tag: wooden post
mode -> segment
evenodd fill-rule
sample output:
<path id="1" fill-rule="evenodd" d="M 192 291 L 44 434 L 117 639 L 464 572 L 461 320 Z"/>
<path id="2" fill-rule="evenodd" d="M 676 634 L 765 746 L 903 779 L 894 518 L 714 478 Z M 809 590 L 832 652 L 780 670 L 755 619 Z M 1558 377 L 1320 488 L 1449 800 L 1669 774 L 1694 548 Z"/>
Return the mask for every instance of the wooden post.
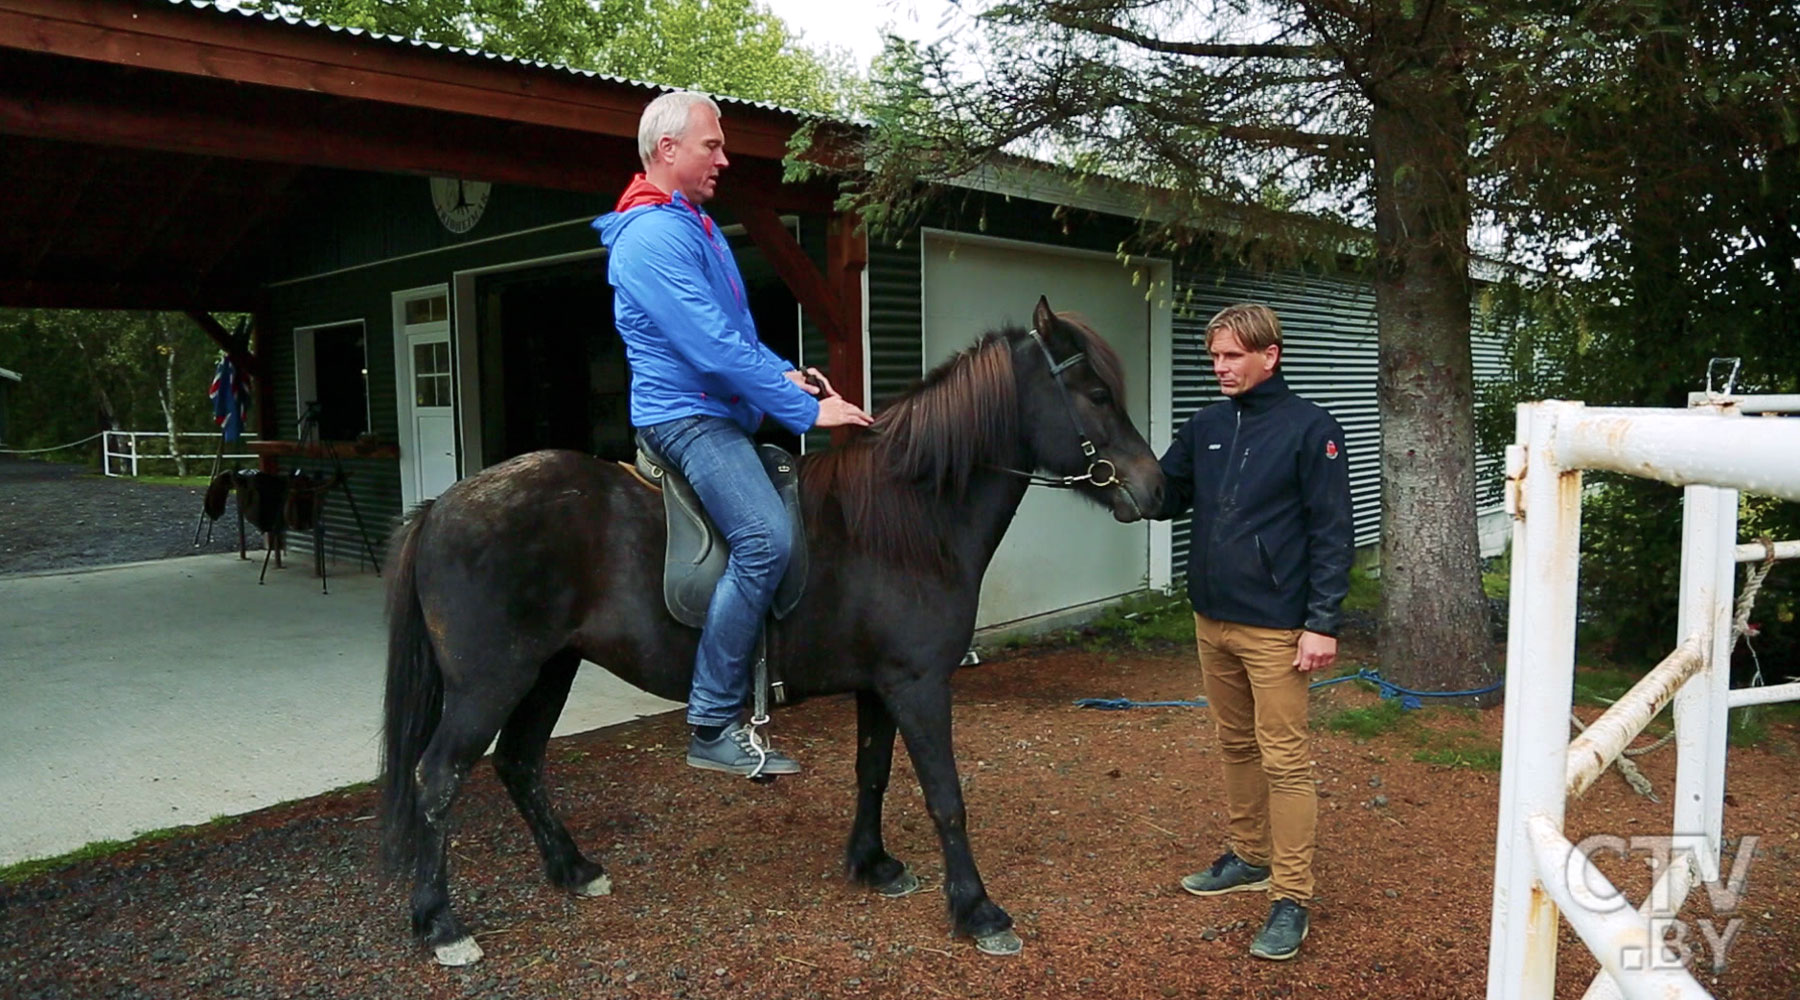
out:
<path id="1" fill-rule="evenodd" d="M 259 438 L 264 441 L 272 441 L 280 437 L 274 404 L 273 381 L 264 369 L 271 327 L 268 310 L 265 305 L 252 313 L 249 335 L 250 353 L 259 365 L 254 375 L 256 419 Z M 274 473 L 279 471 L 279 461 L 275 456 L 260 455 L 258 463 L 259 471 Z"/>
<path id="2" fill-rule="evenodd" d="M 836 293 L 843 322 L 842 336 L 829 339 L 828 357 L 836 387 L 846 399 L 865 408 L 869 405 L 864 340 L 863 275 L 868 263 L 867 236 L 859 216 L 845 211 L 832 217 L 828 232 L 826 278 Z"/>

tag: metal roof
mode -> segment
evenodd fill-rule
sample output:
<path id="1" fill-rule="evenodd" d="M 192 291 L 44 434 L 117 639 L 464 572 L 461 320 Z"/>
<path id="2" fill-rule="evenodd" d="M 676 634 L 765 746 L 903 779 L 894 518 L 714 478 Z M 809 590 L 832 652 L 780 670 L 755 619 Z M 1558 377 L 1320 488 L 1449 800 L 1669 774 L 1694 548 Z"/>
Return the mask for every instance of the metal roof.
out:
<path id="1" fill-rule="evenodd" d="M 393 45 L 449 53 L 464 58 L 524 66 L 565 75 L 636 87 L 649 91 L 674 91 L 682 88 L 572 67 L 561 64 L 490 52 L 475 48 L 452 46 L 357 28 L 332 25 L 324 21 L 283 14 L 274 11 L 250 10 L 235 6 L 224 6 L 217 0 L 166 0 L 172 6 L 285 24 L 300 29 L 367 39 Z M 769 102 L 752 100 L 720 94 L 709 94 L 721 104 L 761 109 L 798 117 L 814 117 L 815 113 L 787 107 Z"/>

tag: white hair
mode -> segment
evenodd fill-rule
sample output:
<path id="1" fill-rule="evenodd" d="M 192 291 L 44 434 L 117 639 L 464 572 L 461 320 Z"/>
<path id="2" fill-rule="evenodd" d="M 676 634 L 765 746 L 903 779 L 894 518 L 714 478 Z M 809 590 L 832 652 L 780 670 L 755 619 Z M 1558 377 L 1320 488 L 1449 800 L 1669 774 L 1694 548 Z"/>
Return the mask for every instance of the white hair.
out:
<path id="1" fill-rule="evenodd" d="M 641 161 L 646 167 L 650 166 L 660 139 L 665 136 L 680 139 L 686 132 L 690 122 L 692 109 L 696 106 L 706 106 L 717 116 L 721 114 L 717 103 L 707 95 L 692 91 L 674 91 L 657 97 L 647 105 L 641 116 L 638 131 L 638 147 Z"/>

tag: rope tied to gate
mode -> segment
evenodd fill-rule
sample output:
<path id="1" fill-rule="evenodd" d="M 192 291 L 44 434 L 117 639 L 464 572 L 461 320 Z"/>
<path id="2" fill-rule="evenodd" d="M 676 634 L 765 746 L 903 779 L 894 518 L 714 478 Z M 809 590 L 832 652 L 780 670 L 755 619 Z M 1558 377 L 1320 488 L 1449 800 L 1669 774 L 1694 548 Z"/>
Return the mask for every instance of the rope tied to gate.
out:
<path id="1" fill-rule="evenodd" d="M 1420 699 L 1430 697 L 1443 698 L 1473 697 L 1499 690 L 1503 685 L 1503 680 L 1482 688 L 1453 691 L 1421 691 L 1400 686 L 1380 676 L 1379 672 L 1368 668 L 1361 668 L 1355 673 L 1317 681 L 1307 687 L 1311 690 L 1345 682 L 1361 680 L 1376 685 L 1383 699 L 1399 698 L 1403 709 L 1410 711 L 1423 707 Z M 1073 703 L 1078 707 L 1105 710 L 1120 710 L 1151 707 L 1204 707 L 1208 704 L 1204 699 L 1149 701 L 1140 701 L 1122 698 L 1080 698 Z"/>
<path id="2" fill-rule="evenodd" d="M 1770 570 L 1777 560 L 1774 540 L 1770 534 L 1764 534 L 1756 540 L 1765 547 L 1766 556 L 1762 562 L 1747 571 L 1746 580 L 1736 606 L 1731 629 L 1732 643 L 1749 634 L 1748 618 L 1756 597 Z"/>
<path id="3" fill-rule="evenodd" d="M 1746 569 L 1746 580 L 1735 609 L 1731 631 L 1730 645 L 1734 647 L 1740 637 L 1752 657 L 1753 671 L 1749 686 L 1760 687 L 1764 684 L 1759 658 L 1751 641 L 1753 634 L 1748 619 L 1756 597 L 1771 568 L 1777 560 L 1774 540 L 1770 534 L 1765 533 L 1756 540 L 1763 545 L 1766 554 L 1762 564 Z"/>
<path id="4" fill-rule="evenodd" d="M 1774 539 L 1765 533 L 1756 540 L 1765 548 L 1766 556 L 1761 563 L 1747 570 L 1746 579 L 1735 606 L 1730 634 L 1732 647 L 1741 638 L 1755 659 L 1755 652 L 1750 643 L 1752 632 L 1748 623 L 1748 617 L 1766 577 L 1777 560 Z M 1647 746 L 1635 748 L 1624 748 L 1614 764 L 1628 784 L 1640 794 L 1654 801 L 1660 801 L 1654 793 L 1650 782 L 1628 758 L 1642 756 L 1660 749 L 1674 739 L 1676 733 L 1672 730 Z M 1750 685 L 1761 686 L 1763 682 L 1759 660 L 1755 660 L 1757 666 Z M 1572 712 L 1569 718 L 1579 732 L 1587 728 Z"/>
<path id="5" fill-rule="evenodd" d="M 104 432 L 99 432 L 77 441 L 65 444 L 45 448 L 29 449 L 0 449 L 0 454 L 11 455 L 22 455 L 37 454 L 71 448 L 90 442 L 101 437 Z"/>

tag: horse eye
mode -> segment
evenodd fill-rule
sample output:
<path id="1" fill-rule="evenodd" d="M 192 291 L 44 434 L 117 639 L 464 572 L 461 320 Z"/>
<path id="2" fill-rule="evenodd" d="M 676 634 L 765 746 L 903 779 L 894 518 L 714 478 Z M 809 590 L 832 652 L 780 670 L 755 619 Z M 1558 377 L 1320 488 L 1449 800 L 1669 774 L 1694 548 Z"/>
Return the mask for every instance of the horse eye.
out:
<path id="1" fill-rule="evenodd" d="M 1103 387 L 1099 387 L 1089 391 L 1088 395 L 1090 399 L 1094 404 L 1103 406 L 1112 404 L 1112 396 L 1109 390 Z"/>

